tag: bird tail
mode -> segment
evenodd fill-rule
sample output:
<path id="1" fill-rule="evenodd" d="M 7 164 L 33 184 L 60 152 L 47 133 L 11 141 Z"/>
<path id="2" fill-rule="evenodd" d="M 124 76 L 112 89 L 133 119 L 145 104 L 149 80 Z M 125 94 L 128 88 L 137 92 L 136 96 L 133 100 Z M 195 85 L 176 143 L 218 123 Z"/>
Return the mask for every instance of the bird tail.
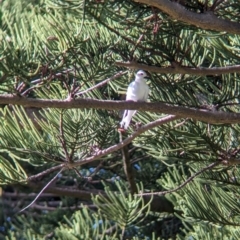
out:
<path id="1" fill-rule="evenodd" d="M 127 129 L 130 123 L 133 116 L 136 112 L 136 110 L 125 110 L 124 112 L 122 121 L 120 123 L 121 128 Z"/>

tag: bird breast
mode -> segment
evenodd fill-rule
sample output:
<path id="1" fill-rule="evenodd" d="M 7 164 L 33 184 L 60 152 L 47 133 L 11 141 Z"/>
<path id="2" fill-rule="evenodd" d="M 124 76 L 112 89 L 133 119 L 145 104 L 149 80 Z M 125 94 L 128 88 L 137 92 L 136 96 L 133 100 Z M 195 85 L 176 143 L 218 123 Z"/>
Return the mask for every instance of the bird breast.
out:
<path id="1" fill-rule="evenodd" d="M 137 82 L 135 81 L 131 83 L 127 92 L 127 95 L 126 100 L 141 101 L 141 100 L 144 101 L 145 99 L 145 95 L 148 87 L 146 83 L 144 82 Z"/>

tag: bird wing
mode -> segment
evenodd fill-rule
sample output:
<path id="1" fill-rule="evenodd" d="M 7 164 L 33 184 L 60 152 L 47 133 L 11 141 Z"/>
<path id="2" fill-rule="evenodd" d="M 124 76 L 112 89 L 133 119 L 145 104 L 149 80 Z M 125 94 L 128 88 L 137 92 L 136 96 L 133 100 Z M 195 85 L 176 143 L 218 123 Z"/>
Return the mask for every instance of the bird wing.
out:
<path id="1" fill-rule="evenodd" d="M 146 88 L 144 96 L 144 101 L 147 101 L 150 90 L 149 91 L 149 87 L 150 86 L 146 85 Z"/>
<path id="2" fill-rule="evenodd" d="M 135 82 L 133 82 L 129 84 L 126 95 L 126 100 L 135 100 L 136 102 L 136 89 L 137 91 Z"/>

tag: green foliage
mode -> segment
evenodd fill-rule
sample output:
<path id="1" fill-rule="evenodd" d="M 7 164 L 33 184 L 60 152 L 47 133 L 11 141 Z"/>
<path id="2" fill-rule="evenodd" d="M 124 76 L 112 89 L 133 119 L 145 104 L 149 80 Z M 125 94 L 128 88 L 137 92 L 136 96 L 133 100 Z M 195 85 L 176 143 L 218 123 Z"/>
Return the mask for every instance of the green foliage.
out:
<path id="1" fill-rule="evenodd" d="M 176 21 L 158 9 L 128 0 L 99 1 L 87 0 L 69 0 L 65 1 L 49 0 L 22 1 L 4 0 L 0 4 L 0 94 L 10 93 L 23 97 L 46 99 L 66 99 L 72 95 L 72 90 L 78 88 L 78 93 L 84 91 L 123 70 L 117 63 L 131 61 L 157 67 L 181 66 L 210 68 L 238 65 L 240 57 L 240 36 L 224 32 L 208 31 Z M 174 222 L 176 218 L 169 214 L 164 215 L 152 211 L 151 201 L 147 204 L 139 197 L 129 194 L 128 184 L 122 165 L 122 151 L 116 151 L 80 168 L 65 170 L 50 188 L 61 188 L 59 195 L 64 196 L 64 189 L 79 193 L 77 203 L 82 209 L 68 214 L 59 209 L 73 204 L 62 198 L 39 201 L 42 209 L 49 207 L 50 202 L 61 202 L 56 208 L 56 213 L 51 212 L 40 218 L 45 213 L 41 210 L 35 213 L 30 210 L 28 216 L 13 217 L 12 223 L 16 231 L 12 231 L 10 226 L 4 233 L 7 239 L 105 239 L 176 239 L 223 239 L 238 239 L 240 235 L 237 227 L 239 223 L 239 164 L 233 167 L 220 165 L 201 174 L 183 188 L 165 196 L 173 204 L 178 221 Z M 25 194 L 20 201 L 25 203 L 18 205 L 14 197 L 10 198 L 13 205 L 3 205 L 4 212 L 0 227 L 4 226 L 9 213 L 6 209 L 14 206 L 15 210 L 27 205 L 27 194 L 33 190 L 19 188 L 18 183 L 27 184 L 27 178 L 63 163 L 81 161 L 119 142 L 119 137 L 116 128 L 119 121 L 119 112 L 99 109 L 34 109 L 34 114 L 29 115 L 28 108 L 1 105 L 0 118 L 0 185 L 4 185 L 4 190 L 15 193 L 19 191 Z M 215 161 L 239 160 L 239 125 L 212 125 L 187 119 L 181 119 L 149 130 L 134 139 L 128 147 L 130 160 L 134 168 L 134 180 L 139 184 L 142 192 L 170 190 L 175 188 L 206 166 Z M 214 111 L 239 112 L 239 73 L 194 76 L 189 74 L 163 74 L 151 73 L 149 84 L 151 89 L 150 102 L 162 102 L 189 107 L 203 108 Z M 132 70 L 128 73 L 78 97 L 105 100 L 119 100 L 134 76 Z M 229 5 L 227 1 L 220 1 L 219 6 L 214 9 L 214 14 L 220 18 L 239 22 L 239 1 L 233 0 Z M 184 7 L 193 12 L 204 13 L 217 1 L 209 1 L 187 1 Z M 133 117 L 133 122 L 148 123 L 164 115 L 150 112 L 139 112 Z M 45 186 L 52 177 L 50 173 L 39 180 L 41 186 Z M 98 211 L 91 211 L 82 205 L 88 205 L 93 202 Z M 85 196 L 100 193 L 91 199 Z M 129 135 L 135 130 L 130 126 Z M 179 221 L 183 224 L 179 230 Z"/>
<path id="2" fill-rule="evenodd" d="M 8 236 L 5 238 L 10 240 L 19 239 L 24 239 L 28 240 L 33 239 L 48 239 L 48 238 L 53 236 L 53 229 L 57 228 L 59 225 L 59 220 L 64 221 L 62 218 L 64 214 L 65 218 L 70 217 L 73 213 L 69 207 L 66 211 L 60 208 L 55 211 L 51 211 L 43 210 L 41 215 L 37 215 L 30 217 L 23 214 L 24 215 L 19 215 L 7 222 L 5 225 L 6 228 L 9 227 L 10 231 L 8 231 Z M 35 213 L 36 213 L 40 210 L 36 210 Z M 41 225 L 39 224 L 41 221 Z"/>
<path id="3" fill-rule="evenodd" d="M 111 227 L 111 223 L 110 225 L 104 218 L 99 217 L 95 214 L 91 213 L 86 207 L 79 211 L 75 212 L 70 220 L 65 217 L 65 219 L 66 223 L 62 223 L 60 227 L 56 229 L 54 239 L 66 239 L 70 240 L 85 239 L 117 239 L 116 236 L 116 232 L 111 234 L 111 237 L 108 237 L 106 233 L 107 229 Z"/>
<path id="4" fill-rule="evenodd" d="M 187 239 L 202 240 L 209 240 L 213 239 L 220 240 L 225 240 L 232 239 L 230 240 L 238 239 L 240 235 L 239 236 L 240 233 L 238 229 L 238 227 L 231 227 L 225 226 L 217 227 L 207 224 L 195 224 L 192 231 L 189 231 L 185 237 L 180 236 L 179 235 L 177 239 L 179 239 L 183 240 L 187 238 Z"/>
<path id="5" fill-rule="evenodd" d="M 228 171 L 220 169 L 203 174 L 202 178 L 195 178 L 195 180 L 179 191 L 181 192 L 175 192 L 168 197 L 175 202 L 175 208 L 180 210 L 184 213 L 179 217 L 188 222 L 201 221 L 208 222 L 216 226 L 239 226 L 239 202 L 238 198 L 239 194 L 239 184 L 230 177 Z M 166 173 L 164 178 L 161 179 L 160 184 L 164 185 L 166 189 L 173 189 L 174 187 L 179 185 L 186 180 L 189 173 L 180 166 L 177 168 L 173 168 L 173 170 Z M 191 163 L 190 171 L 191 175 L 199 171 L 202 164 Z M 211 181 L 209 178 L 210 175 Z"/>
<path id="6" fill-rule="evenodd" d="M 124 192 L 124 188 L 121 187 L 121 183 L 116 183 L 118 192 L 112 192 L 109 188 L 105 187 L 105 191 L 107 195 L 106 197 L 99 194 L 96 198 L 93 198 L 93 202 L 98 208 L 101 214 L 105 215 L 108 219 L 112 220 L 118 224 L 123 231 L 127 226 L 134 224 L 138 224 L 143 220 L 145 213 L 147 216 L 150 209 L 150 205 L 151 201 L 145 204 L 143 199 L 137 196 L 133 196 L 129 193 L 126 197 L 126 189 Z M 140 192 L 142 191 L 137 191 Z"/>
<path id="7" fill-rule="evenodd" d="M 21 182 L 25 181 L 26 177 L 26 174 L 24 170 L 19 163 L 15 160 L 15 157 L 11 152 L 8 157 L 0 156 L 0 183 L 1 185 L 10 184 L 14 182 Z M 6 152 L 5 154 L 2 155 L 6 155 Z"/>

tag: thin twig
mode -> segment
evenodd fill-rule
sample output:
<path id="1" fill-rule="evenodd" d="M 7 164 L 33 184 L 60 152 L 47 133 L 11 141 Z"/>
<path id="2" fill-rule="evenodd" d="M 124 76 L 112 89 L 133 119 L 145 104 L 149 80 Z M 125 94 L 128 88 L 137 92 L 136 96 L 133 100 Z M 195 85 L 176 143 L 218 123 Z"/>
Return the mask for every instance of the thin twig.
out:
<path id="1" fill-rule="evenodd" d="M 173 127 L 176 128 L 177 128 L 183 125 L 184 125 L 184 123 L 188 120 L 190 119 L 184 119 L 182 122 L 178 123 Z"/>
<path id="2" fill-rule="evenodd" d="M 214 11 L 218 6 L 219 5 L 223 2 L 225 1 L 223 0 L 215 0 L 211 7 L 210 6 L 211 11 Z"/>
<path id="3" fill-rule="evenodd" d="M 240 104 L 238 103 L 222 103 L 220 104 L 219 104 L 215 106 L 218 111 L 221 107 L 232 106 L 238 106 L 239 108 Z"/>
<path id="4" fill-rule="evenodd" d="M 43 176 L 48 175 L 53 172 L 62 168 L 66 165 L 65 164 L 61 164 L 56 166 L 55 166 L 48 169 L 44 171 L 42 171 L 42 172 L 32 176 L 28 177 L 27 181 L 33 181 L 43 177 Z"/>
<path id="5" fill-rule="evenodd" d="M 182 188 L 189 183 L 196 177 L 207 170 L 208 170 L 220 164 L 222 162 L 215 162 L 203 168 L 199 171 L 194 174 L 190 177 L 184 182 L 177 187 L 171 190 L 170 190 L 159 192 L 145 193 L 137 194 L 137 196 L 160 195 L 164 195 L 170 193 L 175 192 Z"/>
<path id="6" fill-rule="evenodd" d="M 21 93 L 21 96 L 27 96 L 28 93 L 38 88 L 42 87 L 43 86 L 39 84 L 36 85 L 31 87 L 25 90 L 25 91 Z"/>
<path id="7" fill-rule="evenodd" d="M 87 180 L 88 180 L 83 186 L 83 188 L 87 186 L 86 185 L 90 182 L 92 185 L 93 181 L 92 180 L 94 176 L 98 173 L 101 168 L 103 164 L 103 162 L 100 162 L 97 167 L 96 167 L 92 173 L 89 173 L 91 174 L 87 176 Z"/>
<path id="8" fill-rule="evenodd" d="M 132 165 L 140 161 L 142 161 L 146 159 L 146 158 L 150 158 L 149 157 L 148 155 L 143 155 L 145 156 L 134 158 L 136 159 L 132 159 L 131 163 Z"/>
<path id="9" fill-rule="evenodd" d="M 83 204 L 85 205 L 75 206 L 69 206 L 65 207 L 61 206 L 61 205 L 60 203 L 58 207 L 54 207 L 46 206 L 39 205 L 35 203 L 35 205 L 34 203 L 31 207 L 35 209 L 46 210 L 50 211 L 54 211 L 60 207 L 61 207 L 61 210 L 77 210 L 82 209 L 86 207 L 88 208 L 95 209 L 97 208 L 97 206 L 90 204 L 92 205 L 88 204 L 88 205 Z"/>
<path id="10" fill-rule="evenodd" d="M 49 80 L 51 80 L 57 77 L 59 78 L 60 77 L 67 73 L 71 72 L 72 71 L 74 70 L 72 69 L 67 69 L 61 72 L 57 73 L 54 74 L 52 73 L 51 72 L 50 76 L 49 76 L 46 78 L 42 78 L 42 77 L 38 79 L 36 79 L 32 81 L 31 80 L 31 84 L 35 84 L 42 83 L 46 81 L 46 79 Z"/>
<path id="11" fill-rule="evenodd" d="M 53 182 L 64 169 L 63 167 L 53 178 L 49 181 L 39 193 L 31 203 L 17 213 L 20 213 L 24 211 L 28 208 L 33 204 L 35 203 L 35 202 L 38 198 L 49 185 Z"/>
<path id="12" fill-rule="evenodd" d="M 91 178 L 83 176 L 82 175 L 77 169 L 78 168 L 73 167 L 75 168 L 73 168 L 76 174 L 80 179 L 88 180 L 92 179 Z"/>
<path id="13" fill-rule="evenodd" d="M 106 84 L 110 81 L 120 77 L 127 73 L 129 71 L 121 71 L 119 72 L 111 77 L 110 77 L 95 85 L 81 92 L 75 94 L 75 96 L 77 96 L 82 95 L 86 93 L 102 86 Z"/>
<path id="14" fill-rule="evenodd" d="M 131 56 L 131 60 L 135 59 L 134 58 L 134 53 L 138 46 L 142 40 L 144 36 L 144 34 L 141 34 L 135 45 L 134 45 L 132 50 L 129 55 Z"/>

